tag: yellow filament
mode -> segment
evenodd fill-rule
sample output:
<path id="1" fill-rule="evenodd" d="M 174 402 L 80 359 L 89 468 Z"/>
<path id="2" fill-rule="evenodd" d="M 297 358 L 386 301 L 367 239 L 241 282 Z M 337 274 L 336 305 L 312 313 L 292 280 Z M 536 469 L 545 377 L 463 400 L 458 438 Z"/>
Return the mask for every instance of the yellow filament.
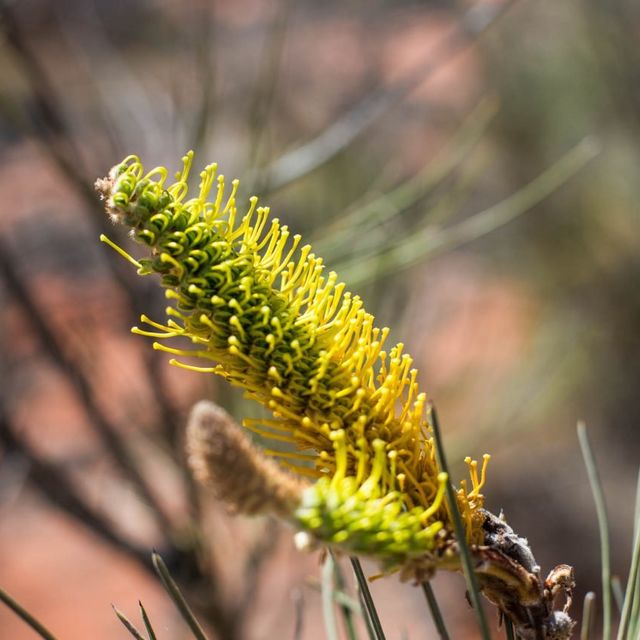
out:
<path id="1" fill-rule="evenodd" d="M 110 239 L 105 234 L 101 234 L 99 239 L 106 244 L 129 262 L 135 266 L 139 270 L 143 268 L 140 262 L 136 260 L 129 254 L 121 248 Z"/>
<path id="2" fill-rule="evenodd" d="M 282 451 L 271 449 L 264 449 L 263 453 L 274 457 L 311 462 L 315 462 L 317 456 L 312 454 L 303 454 L 292 452 L 286 451 Z"/>
<path id="3" fill-rule="evenodd" d="M 181 362 L 175 359 L 170 359 L 169 364 L 176 367 L 195 372 L 204 373 L 211 373 L 215 374 L 220 372 L 220 367 L 200 367 Z"/>
<path id="4" fill-rule="evenodd" d="M 173 332 L 165 330 L 162 332 L 155 332 L 141 329 L 134 325 L 131 329 L 131 333 L 142 336 L 161 339 L 175 337 L 183 334 L 181 332 Z"/>
<path id="5" fill-rule="evenodd" d="M 297 465 L 291 463 L 286 460 L 280 460 L 279 464 L 293 471 L 297 474 L 305 475 L 316 480 L 324 475 L 326 475 L 321 472 L 310 468 Z"/>
<path id="6" fill-rule="evenodd" d="M 341 429 L 331 433 L 330 437 L 333 442 L 336 460 L 335 465 L 336 465 L 334 474 L 331 483 L 332 487 L 335 488 L 343 481 L 346 475 L 347 467 L 347 450 L 345 442 L 345 431 Z"/>
<path id="7" fill-rule="evenodd" d="M 188 357 L 199 357 L 208 359 L 213 360 L 217 360 L 212 354 L 207 351 L 197 350 L 190 350 L 173 348 L 158 342 L 154 342 L 152 346 L 154 350 L 158 350 L 162 351 L 176 355 Z"/>
<path id="8" fill-rule="evenodd" d="M 296 439 L 290 436 L 280 435 L 258 427 L 251 424 L 244 423 L 244 426 L 249 429 L 253 432 L 261 436 L 274 440 L 285 442 L 291 444 L 295 444 L 297 443 Z"/>
<path id="9" fill-rule="evenodd" d="M 437 492 L 430 507 L 421 514 L 421 519 L 425 525 L 429 518 L 435 514 L 440 508 L 442 504 L 448 479 L 448 474 L 444 472 L 438 473 L 438 487 Z"/>

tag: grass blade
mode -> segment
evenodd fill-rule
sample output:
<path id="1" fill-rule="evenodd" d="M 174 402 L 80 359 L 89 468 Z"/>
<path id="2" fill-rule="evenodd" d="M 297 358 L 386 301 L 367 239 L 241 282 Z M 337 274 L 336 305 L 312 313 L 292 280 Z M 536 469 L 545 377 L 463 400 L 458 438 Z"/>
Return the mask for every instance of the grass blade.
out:
<path id="1" fill-rule="evenodd" d="M 368 614 L 375 640 L 386 640 L 375 605 L 370 592 L 367 581 L 359 561 L 356 557 L 351 557 L 350 559 L 358 584 L 365 609 Z"/>
<path id="2" fill-rule="evenodd" d="M 323 617 L 328 640 L 338 640 L 337 622 L 335 617 L 334 602 L 334 559 L 330 552 L 327 552 L 322 571 L 321 589 Z"/>
<path id="3" fill-rule="evenodd" d="M 579 422 L 577 426 L 577 432 L 595 504 L 600 535 L 601 549 L 603 613 L 603 640 L 610 640 L 611 636 L 611 585 L 610 552 L 609 531 L 605 500 L 594 457 L 588 438 L 584 422 Z"/>
<path id="4" fill-rule="evenodd" d="M 368 640 L 377 640 L 376 637 L 375 631 L 373 627 L 369 613 L 366 607 L 366 605 L 361 591 L 358 587 L 357 592 L 358 598 L 361 606 L 363 619 L 364 619 L 367 632 Z"/>
<path id="5" fill-rule="evenodd" d="M 294 148 L 268 165 L 263 171 L 259 181 L 268 185 L 272 191 L 279 189 L 308 174 L 328 162 L 345 149 L 367 129 L 402 101 L 420 84 L 435 73 L 453 56 L 461 52 L 474 42 L 470 35 L 478 37 L 485 33 L 515 4 L 515 0 L 507 0 L 480 20 L 478 8 L 474 5 L 462 15 L 455 29 L 443 39 L 422 63 L 413 71 L 390 86 L 381 85 L 375 88 L 350 109 L 340 115 L 316 137 Z"/>
<path id="6" fill-rule="evenodd" d="M 417 175 L 404 181 L 390 191 L 375 197 L 357 206 L 350 207 L 342 214 L 326 226 L 321 237 L 312 240 L 312 244 L 318 253 L 327 259 L 343 253 L 350 254 L 353 249 L 353 234 L 370 230 L 405 212 L 429 194 L 453 172 L 469 155 L 472 149 L 481 138 L 498 109 L 494 98 L 484 98 L 466 119 L 449 144 L 435 159 L 424 166 Z M 431 212 L 428 219 L 432 221 Z"/>
<path id="7" fill-rule="evenodd" d="M 304 626 L 304 608 L 305 606 L 303 594 L 299 589 L 295 589 L 292 593 L 291 597 L 294 607 L 294 621 L 293 640 L 301 640 Z"/>
<path id="8" fill-rule="evenodd" d="M 594 592 L 588 592 L 585 596 L 583 608 L 583 614 L 580 635 L 580 640 L 591 640 L 591 632 L 595 615 L 595 602 L 596 596 Z"/>
<path id="9" fill-rule="evenodd" d="M 371 255 L 352 255 L 341 264 L 336 265 L 336 270 L 351 286 L 365 284 L 382 273 L 386 275 L 408 268 L 426 258 L 431 258 L 445 251 L 450 251 L 480 238 L 505 225 L 534 207 L 564 184 L 593 159 L 599 150 L 593 140 L 586 138 L 579 143 L 529 183 L 497 204 L 449 227 L 434 229 L 429 225 L 418 229 L 406 237 L 393 240 L 389 245 L 380 248 Z"/>
<path id="10" fill-rule="evenodd" d="M 448 632 L 434 592 L 429 581 L 420 583 L 426 598 L 431 614 L 433 620 L 440 638 L 443 640 L 449 640 Z"/>
<path id="11" fill-rule="evenodd" d="M 618 631 L 617 640 L 624 640 L 628 631 L 633 638 L 633 632 L 637 632 L 638 620 L 639 616 L 638 605 L 640 601 L 639 589 L 640 571 L 640 526 L 639 522 L 640 514 L 640 475 L 639 473 L 636 497 L 636 506 L 634 516 L 634 524 L 633 541 L 631 561 L 624 602 L 622 609 L 620 623 Z"/>
<path id="12" fill-rule="evenodd" d="M 339 605 L 344 623 L 346 634 L 348 640 L 357 640 L 357 635 L 353 618 L 354 612 L 361 608 L 345 593 L 346 583 L 340 565 L 334 558 L 334 579 L 336 587 L 334 595 L 334 599 Z"/>
<path id="13" fill-rule="evenodd" d="M 198 622 L 168 570 L 160 555 L 155 552 L 152 555 L 152 561 L 155 569 L 161 580 L 163 586 L 183 618 L 190 628 L 196 640 L 208 640 L 202 628 Z"/>
<path id="14" fill-rule="evenodd" d="M 622 614 L 623 605 L 625 598 L 625 594 L 622 588 L 621 579 L 617 576 L 613 576 L 611 579 L 611 587 L 614 601 L 619 614 Z"/>
<path id="15" fill-rule="evenodd" d="M 482 603 L 476 577 L 473 568 L 472 558 L 468 547 L 464 528 L 451 482 L 447 480 L 446 487 L 446 494 L 453 521 L 454 529 L 460 551 L 460 556 L 469 594 L 470 601 L 474 609 L 483 640 L 491 640 L 488 624 Z M 441 470 L 449 475 L 436 409 L 432 406 L 430 411 L 437 460 Z"/>
<path id="16" fill-rule="evenodd" d="M 504 620 L 505 633 L 507 640 L 515 640 L 515 636 L 512 623 L 509 619 L 505 617 Z"/>
<path id="17" fill-rule="evenodd" d="M 120 611 L 119 611 L 115 605 L 111 605 L 116 615 L 125 628 L 126 628 L 135 640 L 147 640 L 126 616 Z"/>
<path id="18" fill-rule="evenodd" d="M 153 629 L 145 609 L 139 600 L 139 605 L 141 612 L 142 617 L 148 636 L 149 640 L 157 640 L 156 635 Z"/>
<path id="19" fill-rule="evenodd" d="M 629 630 L 628 637 L 640 640 L 640 570 L 637 570 L 635 578 L 635 583 L 633 600 L 631 606 L 631 612 L 629 618 Z"/>
<path id="20" fill-rule="evenodd" d="M 41 623 L 35 618 L 6 592 L 0 588 L 0 600 L 29 626 L 45 640 L 56 640 L 55 636 Z"/>

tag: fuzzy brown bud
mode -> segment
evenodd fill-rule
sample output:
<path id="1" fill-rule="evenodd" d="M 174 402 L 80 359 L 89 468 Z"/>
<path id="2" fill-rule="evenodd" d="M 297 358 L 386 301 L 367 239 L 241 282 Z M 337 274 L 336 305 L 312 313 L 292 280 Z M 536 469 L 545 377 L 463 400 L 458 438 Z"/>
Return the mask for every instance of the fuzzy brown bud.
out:
<path id="1" fill-rule="evenodd" d="M 196 478 L 204 485 L 211 489 L 218 498 L 224 501 L 234 510 L 248 515 L 259 514 L 273 514 L 289 520 L 295 510 L 299 506 L 306 483 L 283 470 L 271 459 L 264 456 L 250 441 L 240 427 L 225 410 L 212 402 L 202 401 L 193 406 L 188 423 L 186 444 L 189 464 Z"/>

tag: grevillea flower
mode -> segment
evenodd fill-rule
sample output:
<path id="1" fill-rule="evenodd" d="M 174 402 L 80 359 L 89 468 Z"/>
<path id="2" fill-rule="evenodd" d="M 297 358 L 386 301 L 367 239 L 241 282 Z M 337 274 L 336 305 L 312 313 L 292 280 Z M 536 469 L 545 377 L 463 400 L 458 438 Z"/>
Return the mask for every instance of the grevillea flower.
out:
<path id="1" fill-rule="evenodd" d="M 113 219 L 131 228 L 133 239 L 149 248 L 151 255 L 136 262 L 121 249 L 115 248 L 137 265 L 140 275 L 159 274 L 169 302 L 166 324 L 142 317 L 149 330 L 134 327 L 134 332 L 162 340 L 154 347 L 181 357 L 194 356 L 210 361 L 210 366 L 198 367 L 173 360 L 180 367 L 221 375 L 271 411 L 271 419 L 243 421 L 245 426 L 265 437 L 293 445 L 291 452 L 266 450 L 292 471 L 313 478 L 290 517 L 297 525 L 323 541 L 380 558 L 390 567 L 427 554 L 437 559 L 454 539 L 450 513 L 443 497 L 447 476 L 439 470 L 427 418 L 426 395 L 418 389 L 417 372 L 401 343 L 387 349 L 388 328 L 377 328 L 359 296 L 348 293 L 335 272 L 326 272 L 322 260 L 294 234 L 253 197 L 244 216 L 236 208 L 237 179 L 226 196 L 224 176 L 216 174 L 216 164 L 203 169 L 197 197 L 187 198 L 187 181 L 192 161 L 192 153 L 183 158 L 183 168 L 174 184 L 167 185 L 167 169 L 157 168 L 145 175 L 140 159 L 131 155 L 96 184 Z M 477 462 L 467 459 L 472 483 L 461 482 L 456 495 L 469 543 L 483 543 L 483 494 L 487 455 L 479 473 Z M 196 348 L 188 349 L 166 345 L 165 338 L 188 338 Z"/>

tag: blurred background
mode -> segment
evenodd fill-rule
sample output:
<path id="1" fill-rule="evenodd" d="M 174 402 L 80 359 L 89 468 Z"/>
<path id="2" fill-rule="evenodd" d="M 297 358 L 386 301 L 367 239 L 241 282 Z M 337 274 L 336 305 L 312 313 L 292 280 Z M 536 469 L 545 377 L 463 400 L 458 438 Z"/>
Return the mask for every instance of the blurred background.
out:
<path id="1" fill-rule="evenodd" d="M 3 0 L 0 5 L 0 584 L 63 640 L 129 638 L 109 607 L 114 603 L 134 620 L 141 599 L 162 637 L 187 638 L 187 629 L 153 575 L 149 550 L 158 549 L 213 638 L 325 638 L 318 589 L 320 557 L 295 551 L 290 529 L 266 520 L 231 517 L 208 496 L 199 495 L 183 465 L 182 431 L 188 409 L 199 398 L 217 399 L 239 419 L 256 410 L 210 376 L 171 369 L 147 341 L 128 332 L 142 312 L 162 320 L 164 300 L 159 289 L 97 240 L 102 231 L 136 253 L 104 215 L 91 184 L 129 153 L 138 154 L 149 169 L 161 163 L 177 171 L 183 152 L 195 148 L 197 167 L 215 160 L 228 178 L 239 176 L 244 197 L 256 193 L 334 268 L 415 358 L 423 388 L 436 401 L 455 478 L 463 477 L 463 456 L 491 453 L 486 505 L 528 538 L 545 573 L 561 561 L 575 566 L 578 584 L 575 618 L 586 590 L 599 590 L 599 544 L 594 510 L 575 434 L 576 420 L 585 419 L 596 451 L 612 521 L 613 569 L 625 579 L 640 445 L 638 385 L 640 370 L 640 48 L 640 5 L 632 0 L 478 2 L 195 0 Z M 436 637 L 421 590 L 390 577 L 371 584 L 388 638 Z M 478 638 L 461 576 L 439 575 L 433 582 L 453 638 Z M 11 612 L 0 606 L 0 637 L 15 640 L 35 637 Z"/>

